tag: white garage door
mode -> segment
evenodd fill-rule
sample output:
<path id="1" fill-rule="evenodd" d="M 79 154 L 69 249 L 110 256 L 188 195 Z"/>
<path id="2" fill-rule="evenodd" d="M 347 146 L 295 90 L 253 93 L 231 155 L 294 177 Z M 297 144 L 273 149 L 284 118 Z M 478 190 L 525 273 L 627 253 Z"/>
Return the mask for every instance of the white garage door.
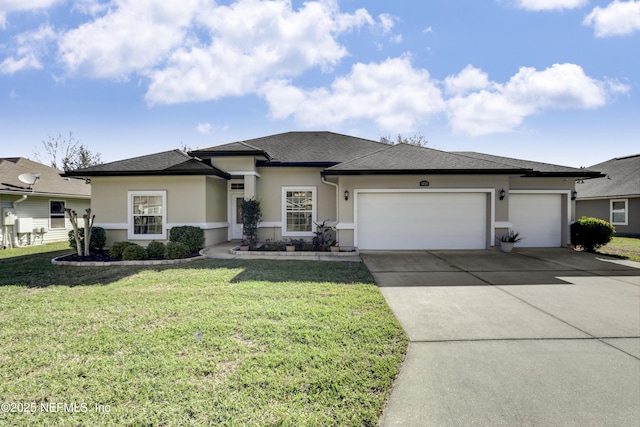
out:
<path id="1" fill-rule="evenodd" d="M 357 243 L 358 249 L 395 249 L 399 250 L 426 249 L 486 249 L 487 234 L 487 197 L 485 193 L 449 193 L 410 192 L 406 193 L 359 193 L 357 203 L 357 218 L 356 231 L 358 239 Z"/>
<path id="2" fill-rule="evenodd" d="M 520 236 L 524 238 L 524 240 L 515 245 L 522 247 L 560 247 L 562 240 L 562 217 L 561 194 L 509 194 L 509 216 L 514 230 L 520 232 Z"/>

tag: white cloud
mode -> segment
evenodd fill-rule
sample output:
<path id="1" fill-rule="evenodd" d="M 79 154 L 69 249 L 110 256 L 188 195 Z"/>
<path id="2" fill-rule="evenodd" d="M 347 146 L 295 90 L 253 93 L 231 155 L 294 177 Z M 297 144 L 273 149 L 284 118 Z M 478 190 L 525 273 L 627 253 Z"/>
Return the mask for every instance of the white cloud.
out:
<path id="1" fill-rule="evenodd" d="M 581 7 L 587 4 L 589 0 L 517 0 L 517 4 L 520 8 L 533 11 L 559 10 L 566 9 L 573 9 Z"/>
<path id="2" fill-rule="evenodd" d="M 178 2 L 159 0 L 140 1 L 134 0 L 115 0 L 103 15 L 68 32 L 62 36 L 59 46 L 61 59 L 69 71 L 82 73 L 94 77 L 121 78 L 133 72 L 142 72 L 150 70 L 168 56 L 171 51 L 183 43 L 188 29 L 197 10 L 206 10 L 206 0 L 185 0 Z"/>
<path id="3" fill-rule="evenodd" d="M 9 13 L 49 8 L 57 3 L 60 3 L 66 0 L 0 0 L 0 28 L 6 28 L 6 18 Z"/>
<path id="4" fill-rule="evenodd" d="M 587 77 L 581 67 L 574 64 L 556 64 L 542 71 L 538 71 L 533 68 L 523 67 L 505 84 L 492 83 L 488 89 L 483 89 L 465 96 L 457 96 L 447 101 L 449 119 L 454 132 L 477 136 L 491 133 L 513 131 L 527 116 L 539 113 L 546 109 L 558 109 L 577 108 L 584 109 L 600 107 L 606 103 L 607 98 L 606 83 Z"/>
<path id="5" fill-rule="evenodd" d="M 379 17 L 380 23 L 384 34 L 390 33 L 395 24 L 395 19 L 392 15 L 386 14 L 380 14 Z"/>
<path id="6" fill-rule="evenodd" d="M 443 110 L 445 106 L 440 92 L 426 70 L 413 68 L 408 57 L 388 59 L 381 63 L 355 64 L 349 75 L 334 80 L 330 88 L 321 88 L 309 90 L 300 89 L 283 80 L 272 81 L 264 85 L 262 92 L 270 107 L 271 114 L 274 118 L 283 119 L 291 116 L 306 126 L 320 126 L 333 125 L 353 120 L 372 120 L 384 131 L 401 132 L 411 131 L 418 122 L 424 121 Z"/>
<path id="7" fill-rule="evenodd" d="M 336 41 L 336 35 L 374 22 L 368 13 L 361 9 L 352 14 L 340 14 L 334 1 L 323 1 L 307 2 L 298 10 L 293 10 L 290 1 L 284 0 L 271 1 L 241 0 L 228 6 L 215 7 L 210 13 L 199 16 L 199 22 L 203 27 L 202 31 L 208 33 L 210 41 L 206 43 L 198 42 L 175 50 L 168 59 L 166 67 L 159 68 L 150 73 L 151 82 L 146 97 L 149 103 L 173 103 L 197 100 L 211 100 L 226 96 L 238 96 L 254 92 L 261 83 L 269 79 L 295 77 L 310 68 L 318 66 L 328 71 L 347 55 L 347 49 Z"/>
<path id="8" fill-rule="evenodd" d="M 584 25 L 593 26 L 597 37 L 616 36 L 629 34 L 634 32 L 640 30 L 640 1 L 621 1 L 615 0 L 604 8 L 597 6 L 592 11 L 583 21 Z"/>
<path id="9" fill-rule="evenodd" d="M 198 125 L 196 127 L 196 131 L 204 135 L 208 135 L 210 134 L 212 129 L 212 125 L 209 123 L 198 123 Z"/>
<path id="10" fill-rule="evenodd" d="M 37 31 L 21 33 L 15 37 L 15 42 L 16 46 L 15 51 L 16 55 L 8 57 L 0 63 L 0 74 L 13 74 L 19 71 L 30 69 L 39 69 L 43 68 L 40 57 L 46 53 L 47 49 L 56 37 L 56 35 L 52 27 L 48 26 L 41 26 Z"/>
<path id="11" fill-rule="evenodd" d="M 456 76 L 449 76 L 444 80 L 446 92 L 453 95 L 463 95 L 471 91 L 487 88 L 490 84 L 487 74 L 481 70 L 470 65 L 469 65 Z"/>

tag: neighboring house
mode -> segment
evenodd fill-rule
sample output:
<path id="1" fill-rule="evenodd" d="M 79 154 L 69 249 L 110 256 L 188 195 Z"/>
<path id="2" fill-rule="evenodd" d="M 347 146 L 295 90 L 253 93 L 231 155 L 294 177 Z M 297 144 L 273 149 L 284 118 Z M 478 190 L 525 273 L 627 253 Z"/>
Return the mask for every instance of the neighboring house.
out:
<path id="1" fill-rule="evenodd" d="M 340 247 L 366 249 L 485 249 L 495 245 L 508 228 L 517 229 L 525 238 L 520 246 L 563 246 L 568 243 L 570 222 L 574 219 L 573 195 L 576 180 L 601 176 L 598 172 L 472 153 L 453 153 L 403 144 L 391 146 L 374 141 L 328 132 L 291 132 L 200 149 L 187 153 L 176 150 L 105 164 L 67 173 L 71 176 L 91 178 L 93 194 L 92 208 L 97 215 L 96 223 L 107 230 L 107 244 L 124 240 L 133 240 L 145 244 L 153 240 L 166 240 L 168 229 L 178 225 L 198 226 L 205 230 L 206 245 L 243 237 L 238 210 L 242 199 L 257 198 L 264 212 L 258 235 L 262 240 L 311 239 L 316 229 L 314 223 L 328 220 L 334 226 Z"/>
<path id="2" fill-rule="evenodd" d="M 70 221 L 65 214 L 64 208 L 74 209 L 81 217 L 90 206 L 91 186 L 86 184 L 84 180 L 60 177 L 61 171 L 25 158 L 0 158 L 0 247 L 21 246 L 46 242 L 66 240 L 72 227 Z M 32 177 L 36 184 L 31 185 L 25 177 Z"/>
<path id="3" fill-rule="evenodd" d="M 617 158 L 592 166 L 592 168 L 606 174 L 606 178 L 594 180 L 590 179 L 579 182 L 576 188 L 578 192 L 578 197 L 576 205 L 577 217 L 587 216 L 599 218 L 608 221 L 615 227 L 617 235 L 624 236 L 640 236 L 640 154 Z"/>

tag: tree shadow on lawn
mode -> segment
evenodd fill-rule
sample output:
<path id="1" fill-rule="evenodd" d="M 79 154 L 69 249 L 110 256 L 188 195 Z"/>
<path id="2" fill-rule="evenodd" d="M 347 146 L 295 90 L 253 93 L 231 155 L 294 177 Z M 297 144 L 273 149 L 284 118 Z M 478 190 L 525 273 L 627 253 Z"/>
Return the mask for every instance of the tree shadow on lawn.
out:
<path id="1" fill-rule="evenodd" d="M 287 282 L 327 282 L 347 284 L 360 283 L 373 284 L 373 279 L 363 263 L 303 261 L 239 260 L 218 260 L 214 259 L 198 260 L 182 264 L 138 266 L 108 266 L 102 267 L 64 266 L 51 264 L 51 259 L 68 254 L 68 250 L 50 252 L 0 259 L 0 286 L 21 286 L 33 288 L 53 286 L 85 286 L 110 284 L 145 271 L 160 272 L 170 270 L 180 270 L 184 271 L 228 269 L 240 269 L 240 273 L 234 276 L 228 283 L 240 283 L 248 281 L 262 281 L 278 283 Z"/>

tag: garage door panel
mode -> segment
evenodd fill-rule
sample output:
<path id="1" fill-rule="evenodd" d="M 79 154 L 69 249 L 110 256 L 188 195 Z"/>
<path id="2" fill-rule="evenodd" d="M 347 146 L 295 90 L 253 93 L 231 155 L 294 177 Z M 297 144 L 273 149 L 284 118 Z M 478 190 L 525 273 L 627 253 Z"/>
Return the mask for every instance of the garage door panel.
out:
<path id="1" fill-rule="evenodd" d="M 423 193 L 361 193 L 358 197 L 357 231 L 358 235 L 358 248 L 365 249 L 486 249 L 487 220 L 486 215 L 486 195 L 482 193 Z"/>
<path id="2" fill-rule="evenodd" d="M 516 247 L 560 247 L 562 243 L 562 215 L 561 194 L 511 194 L 509 197 L 509 211 L 510 221 L 513 225 L 513 229 L 519 232 L 524 239 L 520 242 L 516 244 Z"/>

